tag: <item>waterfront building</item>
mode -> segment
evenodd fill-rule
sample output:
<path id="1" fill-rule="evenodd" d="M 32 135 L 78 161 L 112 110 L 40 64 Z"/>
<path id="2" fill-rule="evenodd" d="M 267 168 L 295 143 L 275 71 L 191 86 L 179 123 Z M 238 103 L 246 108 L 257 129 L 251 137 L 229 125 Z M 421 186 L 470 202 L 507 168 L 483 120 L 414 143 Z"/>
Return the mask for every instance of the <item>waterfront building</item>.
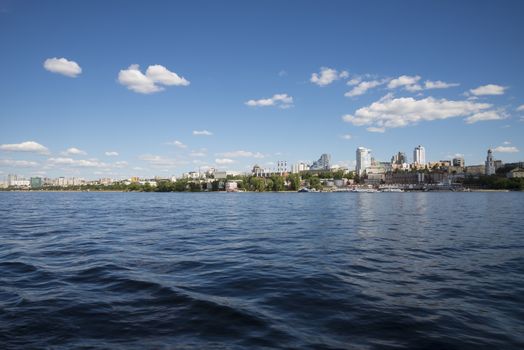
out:
<path id="1" fill-rule="evenodd" d="M 469 166 L 465 167 L 465 172 L 469 175 L 480 175 L 485 173 L 485 165 L 472 165 L 474 166 Z"/>
<path id="2" fill-rule="evenodd" d="M 495 162 L 493 158 L 493 154 L 491 149 L 492 148 L 488 149 L 487 155 L 485 163 L 485 175 L 489 176 L 495 174 L 496 170 L 495 166 Z"/>
<path id="3" fill-rule="evenodd" d="M 287 161 L 285 161 L 279 160 L 281 161 L 277 161 L 277 172 L 282 175 L 282 174 L 287 173 Z"/>
<path id="4" fill-rule="evenodd" d="M 452 163 L 454 167 L 459 167 L 463 168 L 465 165 L 464 158 L 462 157 L 456 157 L 452 159 Z"/>
<path id="5" fill-rule="evenodd" d="M 391 164 L 400 165 L 407 163 L 407 158 L 404 152 L 398 152 L 398 153 L 394 155 L 391 159 Z"/>
<path id="6" fill-rule="evenodd" d="M 514 168 L 514 169 L 508 172 L 506 176 L 508 177 L 506 178 L 524 178 L 524 169 L 522 168 Z"/>
<path id="7" fill-rule="evenodd" d="M 364 147 L 358 147 L 356 151 L 356 173 L 358 176 L 362 176 L 365 171 L 365 169 L 371 166 L 371 150 Z"/>
<path id="8" fill-rule="evenodd" d="M 300 172 L 309 170 L 310 166 L 307 164 L 303 162 L 298 162 L 300 163 L 293 164 L 291 168 L 291 172 L 294 173 L 300 173 Z"/>
<path id="9" fill-rule="evenodd" d="M 320 158 L 311 165 L 310 170 L 330 170 L 331 168 L 331 155 L 329 154 L 322 154 Z"/>
<path id="10" fill-rule="evenodd" d="M 424 165 L 426 164 L 425 149 L 423 146 L 419 145 L 416 147 L 415 148 L 413 154 L 413 163 L 417 165 Z"/>
<path id="11" fill-rule="evenodd" d="M 31 177 L 30 180 L 30 187 L 33 188 L 41 188 L 43 185 L 43 179 L 39 177 Z"/>

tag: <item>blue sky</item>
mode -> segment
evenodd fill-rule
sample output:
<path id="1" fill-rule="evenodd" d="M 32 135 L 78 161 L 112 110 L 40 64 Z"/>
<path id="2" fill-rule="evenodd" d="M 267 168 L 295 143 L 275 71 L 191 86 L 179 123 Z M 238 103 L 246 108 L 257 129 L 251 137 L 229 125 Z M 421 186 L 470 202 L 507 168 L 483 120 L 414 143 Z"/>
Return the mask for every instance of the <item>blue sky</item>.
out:
<path id="1" fill-rule="evenodd" d="M 387 161 L 395 152 L 404 151 L 411 162 L 413 147 L 424 144 L 428 161 L 435 161 L 462 154 L 469 165 L 483 163 L 488 146 L 496 149 L 495 158 L 508 162 L 524 160 L 524 68 L 524 2 L 520 1 L 225 1 L 157 2 L 143 1 L 0 1 L 0 177 L 12 172 L 23 175 L 102 177 L 169 176 L 209 167 L 246 171 L 256 163 L 271 169 L 278 160 L 313 162 L 323 153 L 331 153 L 333 162 L 353 168 L 357 146 L 372 148 L 375 159 Z"/>

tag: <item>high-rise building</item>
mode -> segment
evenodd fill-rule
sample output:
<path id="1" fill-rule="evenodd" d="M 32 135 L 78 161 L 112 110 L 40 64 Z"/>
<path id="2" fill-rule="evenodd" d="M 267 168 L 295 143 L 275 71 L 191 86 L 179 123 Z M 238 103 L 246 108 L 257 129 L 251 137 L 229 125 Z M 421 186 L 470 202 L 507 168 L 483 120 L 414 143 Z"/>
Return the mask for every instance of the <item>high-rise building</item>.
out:
<path id="1" fill-rule="evenodd" d="M 391 164 L 401 165 L 405 163 L 407 163 L 407 158 L 404 152 L 399 152 L 393 156 L 391 160 Z"/>
<path id="2" fill-rule="evenodd" d="M 425 153 L 425 149 L 423 146 L 419 145 L 420 146 L 415 147 L 413 155 L 413 163 L 415 163 L 417 165 L 425 165 L 426 163 Z"/>
<path id="3" fill-rule="evenodd" d="M 495 161 L 494 161 L 492 152 L 491 147 L 489 150 L 488 148 L 487 156 L 485 164 L 485 175 L 491 175 L 495 174 L 496 169 L 495 168 Z"/>
<path id="4" fill-rule="evenodd" d="M 363 147 L 358 147 L 356 151 L 356 172 L 360 177 L 364 173 L 365 169 L 371 166 L 371 150 Z"/>
<path id="5" fill-rule="evenodd" d="M 462 157 L 455 157 L 454 159 L 453 157 L 452 163 L 454 167 L 462 167 L 462 169 L 465 165 L 464 158 Z"/>
<path id="6" fill-rule="evenodd" d="M 311 165 L 310 170 L 330 170 L 331 168 L 331 156 L 328 154 L 322 154 L 320 158 Z"/>

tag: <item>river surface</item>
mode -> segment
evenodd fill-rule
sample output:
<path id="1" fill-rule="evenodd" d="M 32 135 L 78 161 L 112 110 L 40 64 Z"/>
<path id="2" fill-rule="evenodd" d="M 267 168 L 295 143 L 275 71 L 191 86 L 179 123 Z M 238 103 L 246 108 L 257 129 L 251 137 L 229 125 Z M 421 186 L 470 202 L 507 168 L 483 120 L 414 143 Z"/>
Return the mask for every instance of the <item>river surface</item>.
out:
<path id="1" fill-rule="evenodd" d="M 54 348 L 203 349 L 524 349 L 524 193 L 182 193 L 0 193 L 0 349 Z"/>

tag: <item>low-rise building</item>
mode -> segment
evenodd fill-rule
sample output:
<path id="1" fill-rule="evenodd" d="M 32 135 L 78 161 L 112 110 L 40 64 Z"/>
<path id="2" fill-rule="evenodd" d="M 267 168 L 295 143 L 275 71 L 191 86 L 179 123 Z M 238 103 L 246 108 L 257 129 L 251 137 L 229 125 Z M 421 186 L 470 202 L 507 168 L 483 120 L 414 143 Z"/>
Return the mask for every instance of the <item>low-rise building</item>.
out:
<path id="1" fill-rule="evenodd" d="M 522 168 L 516 168 L 510 171 L 506 174 L 507 178 L 524 178 L 524 169 Z"/>

